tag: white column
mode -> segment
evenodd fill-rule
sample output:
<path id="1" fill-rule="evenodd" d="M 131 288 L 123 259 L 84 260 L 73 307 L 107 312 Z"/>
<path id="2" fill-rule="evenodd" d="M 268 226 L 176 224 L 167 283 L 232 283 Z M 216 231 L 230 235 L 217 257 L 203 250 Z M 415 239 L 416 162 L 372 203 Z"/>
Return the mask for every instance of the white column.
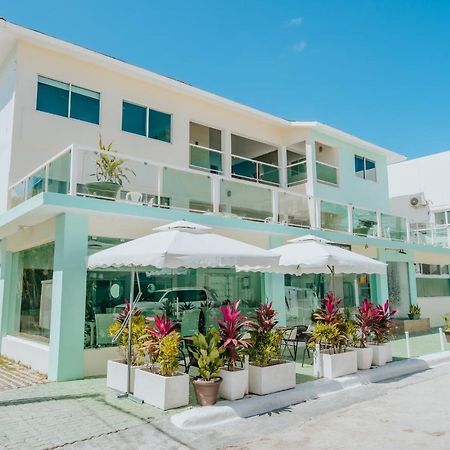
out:
<path id="1" fill-rule="evenodd" d="M 223 176 L 230 178 L 231 176 L 231 155 L 232 151 L 231 142 L 231 132 L 228 130 L 223 130 L 222 135 L 222 149 L 223 155 L 222 159 L 223 167 Z"/>
<path id="2" fill-rule="evenodd" d="M 287 151 L 286 146 L 282 146 L 278 148 L 278 162 L 280 177 L 280 187 L 285 188 L 286 188 L 288 183 L 287 176 Z"/>
<path id="3" fill-rule="evenodd" d="M 306 167 L 307 176 L 306 187 L 306 194 L 310 197 L 308 201 L 310 220 L 312 228 L 318 228 L 320 225 L 318 210 L 318 206 L 314 198 L 311 197 L 314 195 L 314 187 L 316 175 L 316 167 L 315 145 L 314 141 L 308 140 L 305 143 Z"/>

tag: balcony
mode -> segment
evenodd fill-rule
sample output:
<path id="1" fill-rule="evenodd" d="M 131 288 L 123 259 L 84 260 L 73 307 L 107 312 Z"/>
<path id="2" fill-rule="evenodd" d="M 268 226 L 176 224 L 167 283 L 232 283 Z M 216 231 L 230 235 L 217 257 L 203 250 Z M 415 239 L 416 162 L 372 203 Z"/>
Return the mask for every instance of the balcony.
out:
<path id="1" fill-rule="evenodd" d="M 320 161 L 316 161 L 316 175 L 317 181 L 327 184 L 335 186 L 339 185 L 338 184 L 338 167 Z"/>
<path id="2" fill-rule="evenodd" d="M 252 161 L 250 167 L 254 169 L 255 178 L 265 182 L 260 184 L 255 183 L 247 173 L 237 172 L 242 179 L 227 178 L 217 173 L 202 173 L 197 170 L 183 169 L 117 153 L 113 153 L 72 145 L 9 188 L 9 208 L 13 207 L 42 192 L 50 192 L 78 196 L 99 198 L 111 201 L 132 203 L 152 207 L 212 214 L 239 219 L 283 224 L 289 226 L 321 229 L 373 238 L 382 238 L 390 240 L 409 241 L 421 244 L 449 246 L 447 227 L 433 230 L 414 230 L 408 233 L 409 225 L 406 219 L 367 209 L 356 208 L 350 205 L 326 201 L 274 186 L 278 178 L 274 174 L 276 166 L 259 162 L 254 166 Z M 99 184 L 95 175 L 99 157 L 123 159 L 124 172 L 127 176 L 122 186 Z"/>
<path id="3" fill-rule="evenodd" d="M 191 168 L 203 170 L 212 173 L 218 174 L 222 174 L 222 153 L 221 151 L 205 147 L 198 145 L 194 145 L 190 144 L 190 166 Z"/>
<path id="4" fill-rule="evenodd" d="M 286 169 L 287 171 L 287 183 L 289 187 L 302 183 L 307 182 L 307 175 L 306 160 L 288 165 Z"/>
<path id="5" fill-rule="evenodd" d="M 279 166 L 254 160 L 240 156 L 232 155 L 232 168 L 231 172 L 233 177 L 265 184 L 279 186 L 280 181 L 279 176 Z"/>
<path id="6" fill-rule="evenodd" d="M 450 247 L 450 225 L 436 225 L 438 224 L 425 228 L 417 228 L 411 229 L 411 240 L 416 243 L 441 247 Z"/>

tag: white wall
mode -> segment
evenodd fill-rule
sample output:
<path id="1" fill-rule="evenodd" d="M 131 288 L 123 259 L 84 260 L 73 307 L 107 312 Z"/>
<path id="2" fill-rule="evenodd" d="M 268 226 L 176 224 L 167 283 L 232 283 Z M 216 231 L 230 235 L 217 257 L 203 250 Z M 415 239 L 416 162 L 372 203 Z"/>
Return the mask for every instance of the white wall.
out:
<path id="1" fill-rule="evenodd" d="M 7 336 L 2 339 L 2 355 L 6 357 L 30 367 L 39 372 L 46 374 L 48 373 L 48 368 L 49 346 L 41 343 L 26 339 L 19 338 L 14 336 Z"/>
<path id="2" fill-rule="evenodd" d="M 391 165 L 388 166 L 389 196 L 394 197 L 410 195 L 423 192 L 426 200 L 431 201 L 431 209 L 436 209 L 450 205 L 450 179 L 449 175 L 450 161 L 450 151 L 447 151 Z"/>
<path id="3" fill-rule="evenodd" d="M 432 327 L 435 327 L 444 325 L 444 321 L 443 316 L 445 314 L 450 313 L 450 297 L 418 297 L 417 302 L 421 309 L 421 317 L 426 318 L 430 317 L 430 323 Z"/>
<path id="4" fill-rule="evenodd" d="M 13 127 L 16 72 L 16 67 L 15 52 L 12 52 L 6 59 L 0 69 L 0 211 L 6 210 L 7 204 L 7 198 L 6 193 L 9 186 L 9 173 L 11 152 L 13 136 Z"/>

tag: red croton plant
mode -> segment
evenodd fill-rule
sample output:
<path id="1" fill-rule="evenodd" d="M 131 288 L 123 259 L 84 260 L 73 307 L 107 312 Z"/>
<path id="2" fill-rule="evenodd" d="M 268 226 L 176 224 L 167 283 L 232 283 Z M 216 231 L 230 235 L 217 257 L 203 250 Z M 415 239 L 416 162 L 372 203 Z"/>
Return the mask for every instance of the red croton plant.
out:
<path id="1" fill-rule="evenodd" d="M 322 302 L 322 308 L 314 313 L 314 319 L 319 322 L 321 322 L 332 325 L 341 326 L 344 322 L 344 317 L 340 309 L 340 307 L 342 300 L 335 296 L 333 292 L 328 292 Z"/>
<path id="2" fill-rule="evenodd" d="M 167 319 L 164 313 L 160 317 L 156 315 L 151 320 L 152 323 L 146 326 L 145 329 L 146 333 L 144 345 L 144 349 L 148 352 L 149 355 L 157 356 L 156 354 L 159 347 L 159 344 L 163 338 L 171 333 L 175 330 L 176 325 L 168 317 Z"/>
<path id="3" fill-rule="evenodd" d="M 358 329 L 358 343 L 360 348 L 366 348 L 369 336 L 373 328 L 374 323 L 375 319 L 375 310 L 373 304 L 367 298 L 363 300 L 362 305 L 358 307 L 355 316 L 355 323 Z"/>
<path id="4" fill-rule="evenodd" d="M 380 344 L 387 341 L 392 331 L 393 323 L 392 319 L 394 318 L 397 313 L 397 309 L 391 309 L 391 305 L 388 299 L 383 305 L 377 304 L 374 309 L 374 318 L 372 326 L 372 330 L 376 344 Z"/>
<path id="5" fill-rule="evenodd" d="M 245 328 L 250 325 L 250 321 L 243 316 L 239 310 L 240 299 L 232 304 L 228 304 L 220 308 L 223 319 L 218 320 L 221 338 L 221 344 L 225 352 L 225 358 L 227 367 L 230 372 L 236 369 L 236 363 L 240 357 L 243 349 L 250 347 L 250 341 L 244 338 Z"/>
<path id="6" fill-rule="evenodd" d="M 131 304 L 126 298 L 124 302 L 125 303 L 125 307 L 119 312 L 116 314 L 115 319 L 117 322 L 122 323 L 124 322 L 130 311 L 131 307 Z M 133 318 L 141 315 L 141 311 L 139 308 L 135 308 L 133 312 Z"/>

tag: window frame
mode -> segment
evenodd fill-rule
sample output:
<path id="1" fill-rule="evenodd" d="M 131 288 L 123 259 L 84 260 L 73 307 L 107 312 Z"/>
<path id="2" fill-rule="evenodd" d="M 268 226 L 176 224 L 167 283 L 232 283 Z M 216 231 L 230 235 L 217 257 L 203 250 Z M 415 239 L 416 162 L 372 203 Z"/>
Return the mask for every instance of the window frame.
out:
<path id="1" fill-rule="evenodd" d="M 125 100 L 127 99 L 122 99 L 122 111 L 121 124 L 122 122 L 121 130 L 122 132 L 129 133 L 135 136 L 139 136 L 156 141 L 168 144 L 173 144 L 173 132 L 172 134 L 173 128 L 173 113 L 170 113 L 163 111 L 144 105 L 138 103 L 133 101 Z M 139 107 L 144 108 L 146 112 L 145 121 L 145 135 L 140 134 L 129 131 L 123 129 L 123 104 L 126 103 Z M 169 141 L 153 138 L 149 136 L 150 128 L 150 110 L 154 112 L 160 113 L 169 116 L 170 120 L 170 139 Z"/>
<path id="2" fill-rule="evenodd" d="M 78 121 L 96 126 L 100 126 L 101 122 L 102 114 L 102 92 L 86 88 L 77 84 L 72 83 L 67 81 L 57 80 L 48 76 L 38 73 L 35 91 L 35 110 L 41 113 L 50 114 L 53 116 L 56 116 L 64 118 Z M 52 81 L 58 83 L 62 83 L 68 85 L 68 102 L 67 115 L 61 115 L 54 113 L 46 111 L 41 110 L 37 108 L 38 101 L 39 85 L 38 87 L 40 78 Z M 72 90 L 72 86 L 82 90 L 89 91 L 93 93 L 98 94 L 99 108 L 98 123 L 88 121 L 74 117 L 71 117 Z"/>
<path id="3" fill-rule="evenodd" d="M 369 181 L 376 183 L 378 182 L 377 171 L 377 162 L 374 160 L 358 154 L 354 154 L 354 173 L 357 178 Z M 374 166 L 373 169 L 368 169 L 370 170 L 374 170 L 375 175 L 374 179 L 370 178 L 367 177 L 367 161 L 371 162 Z M 358 173 L 361 173 L 356 171 L 356 160 L 357 158 L 361 160 L 362 160 L 363 164 L 362 176 L 359 176 Z"/>

